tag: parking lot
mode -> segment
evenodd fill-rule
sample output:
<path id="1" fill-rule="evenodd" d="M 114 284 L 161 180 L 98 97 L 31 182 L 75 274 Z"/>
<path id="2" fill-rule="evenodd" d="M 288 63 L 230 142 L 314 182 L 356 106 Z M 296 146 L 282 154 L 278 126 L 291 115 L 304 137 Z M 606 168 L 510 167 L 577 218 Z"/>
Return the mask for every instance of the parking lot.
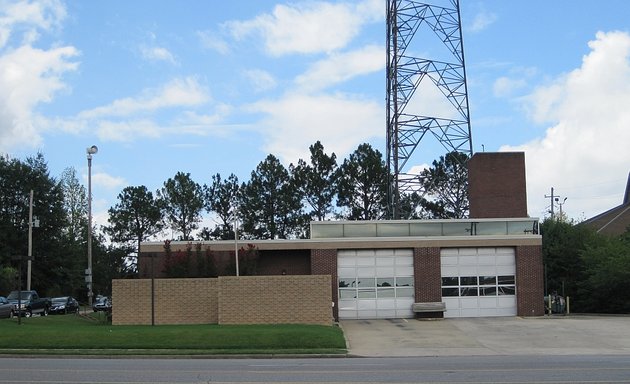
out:
<path id="1" fill-rule="evenodd" d="M 345 333 L 350 355 L 359 356 L 449 356 L 472 355 L 561 355 L 630 354 L 630 317 L 598 316 L 548 316 L 531 318 L 511 317 L 424 320 L 404 319 L 380 320 L 342 320 L 340 324 Z"/>

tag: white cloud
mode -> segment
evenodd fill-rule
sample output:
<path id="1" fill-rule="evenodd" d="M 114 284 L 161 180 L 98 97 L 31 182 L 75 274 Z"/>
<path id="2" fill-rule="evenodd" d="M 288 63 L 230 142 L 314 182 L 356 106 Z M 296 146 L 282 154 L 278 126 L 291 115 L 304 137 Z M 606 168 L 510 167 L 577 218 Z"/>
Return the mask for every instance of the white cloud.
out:
<path id="1" fill-rule="evenodd" d="M 208 92 L 195 78 L 189 77 L 181 79 L 175 79 L 159 88 L 145 90 L 139 97 L 130 97 L 116 100 L 107 105 L 82 112 L 78 115 L 79 119 L 90 119 L 102 117 L 125 116 L 141 113 L 153 112 L 160 109 L 166 108 L 198 106 L 209 101 L 210 97 Z"/>
<path id="2" fill-rule="evenodd" d="M 49 30 L 59 26 L 61 22 L 66 16 L 66 10 L 61 1 L 54 0 L 34 1 L 2 1 L 0 4 L 0 48 L 4 47 L 16 31 L 23 31 L 22 44 L 31 44 L 38 36 L 37 30 Z"/>
<path id="3" fill-rule="evenodd" d="M 156 124 L 152 121 L 147 119 L 139 119 L 137 120 L 113 121 L 105 120 L 97 122 L 96 133 L 98 137 L 101 141 L 109 141 L 130 142 L 139 138 L 156 138 L 161 136 L 161 133 L 164 129 Z"/>
<path id="4" fill-rule="evenodd" d="M 512 78 L 503 76 L 494 81 L 493 88 L 493 93 L 495 97 L 506 97 L 512 95 L 516 91 L 526 86 L 527 82 L 522 78 Z"/>
<path id="5" fill-rule="evenodd" d="M 545 212 L 549 202 L 542 197 L 550 192 L 550 187 L 555 187 L 555 192 L 568 199 L 564 207 L 570 217 L 577 218 L 583 215 L 587 218 L 620 204 L 622 200 L 630 164 L 630 152 L 627 147 L 630 142 L 630 75 L 630 34 L 621 32 L 600 33 L 588 44 L 592 51 L 584 57 L 580 68 L 560 77 L 550 85 L 536 89 L 527 99 L 531 117 L 537 121 L 553 123 L 544 137 L 518 147 L 502 147 L 504 151 L 525 151 L 527 164 L 529 210 L 531 215 L 538 216 Z"/>
<path id="6" fill-rule="evenodd" d="M 229 30 L 234 38 L 240 39 L 253 34 L 260 35 L 264 41 L 266 50 L 272 55 L 277 56 L 294 53 L 309 53 L 331 52 L 345 47 L 359 32 L 362 25 L 376 19 L 376 15 L 384 16 L 385 7 L 381 4 L 380 11 L 376 10 L 376 0 L 369 0 L 357 4 L 346 3 L 305 2 L 294 4 L 282 4 L 276 5 L 272 13 L 260 15 L 253 19 L 244 21 L 233 21 L 226 23 L 225 27 Z"/>
<path id="7" fill-rule="evenodd" d="M 250 106 L 249 110 L 253 112 L 262 112 L 268 115 L 260 123 L 265 131 L 265 150 L 276 155 L 285 163 L 295 162 L 300 158 L 307 159 L 309 155 L 308 148 L 319 139 L 328 153 L 333 152 L 342 157 L 355 149 L 358 144 L 383 135 L 384 127 L 384 112 L 381 104 L 368 100 L 358 99 L 342 94 L 313 96 L 302 94 L 288 94 L 278 100 L 260 101 Z"/>
<path id="8" fill-rule="evenodd" d="M 98 138 L 103 141 L 130 142 L 143 138 L 158 138 L 168 135 L 178 135 L 187 134 L 203 136 L 207 135 L 226 136 L 233 132 L 233 127 L 221 123 L 231 114 L 233 107 L 224 103 L 210 105 L 211 98 L 208 91 L 193 78 L 172 80 L 160 87 L 148 89 L 141 92 L 139 96 L 119 99 L 106 105 L 79 112 L 76 116 L 67 118 L 58 117 L 38 120 L 38 125 L 49 130 L 60 130 L 74 134 L 80 134 L 89 130 L 94 130 Z M 214 112 L 201 114 L 195 111 L 201 107 L 206 111 L 210 109 Z M 153 118 L 157 113 L 165 116 L 160 120 Z"/>
<path id="9" fill-rule="evenodd" d="M 98 187 L 105 188 L 111 190 L 116 190 L 128 185 L 127 181 L 123 178 L 113 176 L 103 172 L 97 172 L 92 174 L 92 183 L 94 187 Z"/>
<path id="10" fill-rule="evenodd" d="M 254 91 L 259 92 L 270 90 L 276 88 L 277 82 L 271 74 L 266 71 L 257 69 L 249 70 L 243 72 L 245 76 L 251 84 Z"/>
<path id="11" fill-rule="evenodd" d="M 383 70 L 385 63 L 384 47 L 375 45 L 371 45 L 348 53 L 333 54 L 329 57 L 314 64 L 303 74 L 296 78 L 296 82 L 304 91 L 311 91 L 323 89 L 330 86 L 350 79 L 354 77 Z"/>
<path id="12" fill-rule="evenodd" d="M 470 27 L 470 32 L 479 32 L 485 29 L 497 20 L 497 15 L 493 13 L 490 13 L 486 11 L 481 11 L 476 14 Z"/>
<path id="13" fill-rule="evenodd" d="M 226 54 L 230 52 L 229 44 L 221 37 L 216 33 L 209 31 L 198 31 L 197 35 L 201 43 L 204 48 L 213 50 L 221 54 Z"/>
<path id="14" fill-rule="evenodd" d="M 65 72 L 77 70 L 78 63 L 69 61 L 80 53 L 73 47 L 67 46 L 44 50 L 25 45 L 5 52 L 0 55 L 0 151 L 5 151 L 16 146 L 26 145 L 33 147 L 41 143 L 40 130 L 34 122 L 38 119 L 35 110 L 39 103 L 51 102 L 56 93 L 66 88 L 66 84 L 62 80 L 62 76 Z"/>
<path id="15" fill-rule="evenodd" d="M 164 61 L 174 65 L 178 64 L 176 60 L 172 53 L 167 49 L 163 47 L 158 47 L 154 46 L 152 47 L 142 46 L 140 48 L 143 59 L 144 58 L 151 61 Z"/>

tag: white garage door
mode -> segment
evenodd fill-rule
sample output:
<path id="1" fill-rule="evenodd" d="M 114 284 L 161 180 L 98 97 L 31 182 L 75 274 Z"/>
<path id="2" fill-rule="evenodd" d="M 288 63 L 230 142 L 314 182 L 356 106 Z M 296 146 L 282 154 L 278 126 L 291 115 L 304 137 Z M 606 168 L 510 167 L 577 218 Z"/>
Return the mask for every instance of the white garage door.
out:
<path id="1" fill-rule="evenodd" d="M 452 248 L 454 249 L 441 249 L 442 298 L 446 305 L 445 317 L 479 317 L 502 316 L 516 316 L 517 310 L 515 283 L 515 254 L 513 248 Z"/>
<path id="2" fill-rule="evenodd" d="M 346 319 L 403 318 L 413 318 L 411 308 L 414 301 L 414 285 L 413 252 L 409 249 L 392 249 L 386 250 L 380 249 L 378 250 L 339 250 L 338 255 L 338 273 L 339 289 L 338 294 L 339 318 Z"/>

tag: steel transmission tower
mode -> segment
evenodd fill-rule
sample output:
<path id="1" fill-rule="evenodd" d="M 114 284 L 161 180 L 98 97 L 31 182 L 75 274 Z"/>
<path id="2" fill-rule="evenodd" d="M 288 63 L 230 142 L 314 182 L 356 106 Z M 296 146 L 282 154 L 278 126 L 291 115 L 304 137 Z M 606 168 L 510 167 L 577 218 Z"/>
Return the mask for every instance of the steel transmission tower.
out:
<path id="1" fill-rule="evenodd" d="M 410 212 L 401 212 L 400 197 L 414 192 L 425 194 L 418 167 L 450 152 L 457 151 L 472 156 L 472 145 L 459 6 L 459 0 L 431 0 L 433 5 L 411 0 L 387 0 L 387 153 L 388 169 L 391 176 L 388 192 L 388 218 L 398 219 Z M 422 149 L 423 159 L 413 156 Z"/>

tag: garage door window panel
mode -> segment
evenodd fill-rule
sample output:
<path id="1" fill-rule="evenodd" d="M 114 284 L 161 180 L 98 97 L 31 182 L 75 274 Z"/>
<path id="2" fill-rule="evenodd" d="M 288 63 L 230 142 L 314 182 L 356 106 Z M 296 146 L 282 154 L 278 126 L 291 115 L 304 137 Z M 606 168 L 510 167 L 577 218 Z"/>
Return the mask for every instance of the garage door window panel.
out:
<path id="1" fill-rule="evenodd" d="M 445 297 L 455 297 L 459 296 L 459 288 L 455 287 L 453 288 L 442 288 L 442 296 Z"/>
<path id="2" fill-rule="evenodd" d="M 480 287 L 479 292 L 480 296 L 496 296 L 497 294 L 497 290 L 496 286 L 491 286 L 493 287 Z"/>
<path id="3" fill-rule="evenodd" d="M 358 292 L 358 298 L 361 299 L 375 299 L 376 297 L 376 290 L 374 289 L 359 289 Z"/>
<path id="4" fill-rule="evenodd" d="M 515 286 L 499 286 L 498 289 L 498 294 L 501 296 L 514 296 L 515 294 Z"/>
<path id="5" fill-rule="evenodd" d="M 414 282 L 414 278 L 412 277 L 398 277 L 394 280 L 396 280 L 396 286 L 399 287 L 413 287 Z"/>
<path id="6" fill-rule="evenodd" d="M 407 297 L 411 298 L 414 297 L 414 289 L 412 288 L 397 288 L 396 291 L 396 296 L 399 297 Z"/>
<path id="7" fill-rule="evenodd" d="M 357 293 L 356 289 L 340 289 L 339 291 L 339 295 L 340 299 L 355 299 L 357 295 Z"/>
<path id="8" fill-rule="evenodd" d="M 380 298 L 394 298 L 396 297 L 395 290 L 394 288 L 378 288 L 377 291 L 377 297 Z"/>
<path id="9" fill-rule="evenodd" d="M 339 288 L 344 288 L 355 287 L 356 285 L 356 281 L 354 278 L 350 278 L 340 277 L 338 278 L 339 284 L 338 282 Z"/>

